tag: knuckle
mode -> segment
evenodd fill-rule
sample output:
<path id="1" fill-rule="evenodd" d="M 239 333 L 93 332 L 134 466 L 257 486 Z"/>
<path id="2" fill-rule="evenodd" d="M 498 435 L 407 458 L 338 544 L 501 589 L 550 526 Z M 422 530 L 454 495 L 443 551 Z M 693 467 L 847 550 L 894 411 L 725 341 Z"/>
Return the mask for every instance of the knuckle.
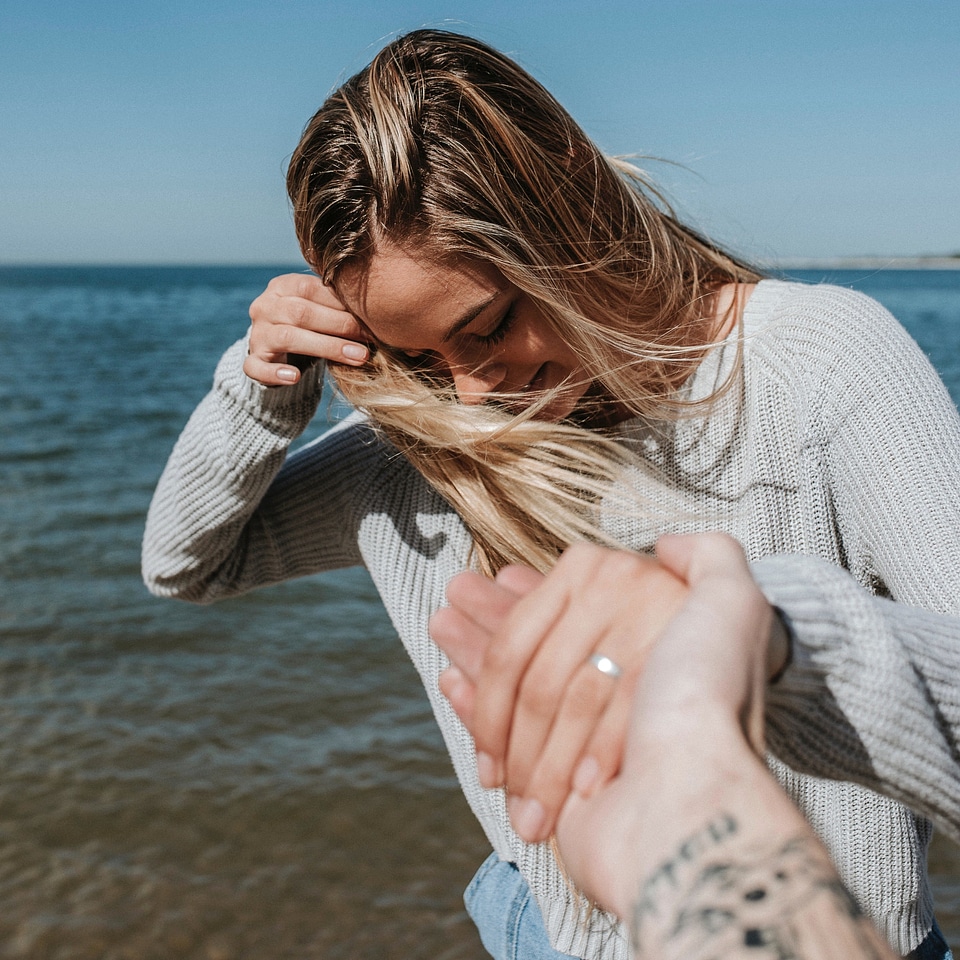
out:
<path id="1" fill-rule="evenodd" d="M 275 343 L 275 347 L 278 352 L 293 352 L 298 331 L 297 328 L 289 325 L 278 325 L 274 332 L 273 337 Z"/>
<path id="2" fill-rule="evenodd" d="M 738 541 L 727 533 L 719 531 L 711 531 L 702 535 L 705 544 L 712 550 L 718 553 L 732 553 L 730 552 L 742 553 L 742 549 Z"/>
<path id="3" fill-rule="evenodd" d="M 278 294 L 287 289 L 291 284 L 291 280 L 295 283 L 299 276 L 296 274 L 282 274 L 272 277 L 267 285 L 266 290 Z"/>
<path id="4" fill-rule="evenodd" d="M 701 548 L 711 564 L 716 566 L 718 572 L 722 566 L 731 573 L 738 570 L 747 569 L 747 557 L 741 544 L 733 537 L 728 534 L 717 531 L 712 531 L 703 535 Z"/>
<path id="5" fill-rule="evenodd" d="M 289 284 L 292 293 L 297 296 L 302 297 L 308 297 L 312 295 L 314 291 L 314 282 L 315 278 L 308 274 L 294 274 L 290 276 Z"/>
<path id="6" fill-rule="evenodd" d="M 701 547 L 706 548 L 715 549 L 721 547 L 723 535 L 717 531 L 707 531 L 700 534 L 698 539 Z"/>
<path id="7" fill-rule="evenodd" d="M 248 313 L 251 319 L 254 323 L 258 323 L 269 322 L 272 310 L 272 304 L 274 304 L 276 299 L 268 290 L 262 293 L 251 302 Z"/>
<path id="8" fill-rule="evenodd" d="M 308 302 L 299 297 L 294 299 L 288 299 L 285 308 L 286 323 L 299 327 L 304 327 L 308 325 L 310 314 L 310 308 Z"/>
<path id="9" fill-rule="evenodd" d="M 455 635 L 456 627 L 453 621 L 455 617 L 454 611 L 450 607 L 445 607 L 438 610 L 429 617 L 428 624 L 428 632 L 433 639 L 438 642 L 450 639 Z"/>
<path id="10" fill-rule="evenodd" d="M 472 595 L 471 588 L 473 585 L 472 579 L 473 575 L 472 571 L 464 571 L 457 574 L 448 581 L 445 591 L 448 602 L 455 605 L 464 603 L 469 601 Z"/>
<path id="11" fill-rule="evenodd" d="M 605 574 L 618 578 L 632 576 L 644 566 L 643 559 L 640 555 L 627 551 L 610 551 L 605 558 Z"/>
<path id="12" fill-rule="evenodd" d="M 597 734 L 591 741 L 585 753 L 594 758 L 601 773 L 601 779 L 605 780 L 614 773 L 621 756 L 623 738 L 617 735 L 615 731 L 602 731 L 598 729 Z"/>

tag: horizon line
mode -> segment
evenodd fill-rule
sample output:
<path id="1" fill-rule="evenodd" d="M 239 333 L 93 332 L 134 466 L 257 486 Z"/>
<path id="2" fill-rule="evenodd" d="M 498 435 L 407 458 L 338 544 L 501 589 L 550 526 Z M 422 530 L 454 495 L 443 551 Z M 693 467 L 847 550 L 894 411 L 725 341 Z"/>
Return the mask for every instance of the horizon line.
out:
<path id="1" fill-rule="evenodd" d="M 227 260 L 169 261 L 165 260 L 50 260 L 0 261 L 0 269 L 56 269 L 60 268 L 83 269 L 107 268 L 124 269 L 148 268 L 157 269 L 213 269 L 217 268 L 262 269 L 282 268 L 294 272 L 309 272 L 310 268 L 302 261 L 237 259 Z M 960 269 L 960 252 L 951 254 L 929 254 L 910 256 L 850 255 L 827 257 L 800 257 L 756 258 L 755 263 L 761 267 L 771 269 L 854 269 L 869 268 L 904 269 L 917 268 L 940 269 Z"/>

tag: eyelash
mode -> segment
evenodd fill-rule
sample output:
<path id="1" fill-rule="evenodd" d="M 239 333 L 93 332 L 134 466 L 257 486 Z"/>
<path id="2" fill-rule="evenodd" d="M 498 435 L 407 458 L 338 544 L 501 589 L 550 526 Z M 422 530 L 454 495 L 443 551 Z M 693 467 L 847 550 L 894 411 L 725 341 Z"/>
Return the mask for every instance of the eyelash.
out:
<path id="1" fill-rule="evenodd" d="M 474 335 L 476 339 L 484 345 L 493 346 L 500 343 L 510 331 L 515 318 L 516 301 L 514 301 L 505 312 L 500 321 L 493 331 L 485 335 Z"/>

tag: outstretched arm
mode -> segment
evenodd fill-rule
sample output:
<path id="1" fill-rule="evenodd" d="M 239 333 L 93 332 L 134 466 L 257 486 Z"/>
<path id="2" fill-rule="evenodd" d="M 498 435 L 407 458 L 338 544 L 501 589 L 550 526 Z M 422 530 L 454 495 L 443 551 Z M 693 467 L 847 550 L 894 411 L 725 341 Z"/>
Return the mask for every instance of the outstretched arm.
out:
<path id="1" fill-rule="evenodd" d="M 820 841 L 762 764 L 757 748 L 766 679 L 770 607 L 752 580 L 739 546 L 724 536 L 664 538 L 658 549 L 662 560 L 691 586 L 687 602 L 650 652 L 637 691 L 621 773 L 588 799 L 572 794 L 558 824 L 557 841 L 570 874 L 588 894 L 627 920 L 637 956 L 664 958 L 732 957 L 863 958 L 891 957 L 890 951 L 843 887 Z"/>

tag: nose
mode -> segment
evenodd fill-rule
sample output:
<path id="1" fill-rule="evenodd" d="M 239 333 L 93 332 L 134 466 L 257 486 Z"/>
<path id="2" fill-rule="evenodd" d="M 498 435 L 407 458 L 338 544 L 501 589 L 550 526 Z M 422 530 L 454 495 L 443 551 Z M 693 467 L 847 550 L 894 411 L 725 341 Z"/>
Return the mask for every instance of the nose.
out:
<path id="1" fill-rule="evenodd" d="M 507 366 L 502 363 L 492 363 L 479 368 L 459 367 L 453 367 L 451 373 L 456 391 L 461 402 L 468 405 L 474 405 L 484 403 L 489 394 L 495 391 L 502 383 L 507 375 Z"/>

